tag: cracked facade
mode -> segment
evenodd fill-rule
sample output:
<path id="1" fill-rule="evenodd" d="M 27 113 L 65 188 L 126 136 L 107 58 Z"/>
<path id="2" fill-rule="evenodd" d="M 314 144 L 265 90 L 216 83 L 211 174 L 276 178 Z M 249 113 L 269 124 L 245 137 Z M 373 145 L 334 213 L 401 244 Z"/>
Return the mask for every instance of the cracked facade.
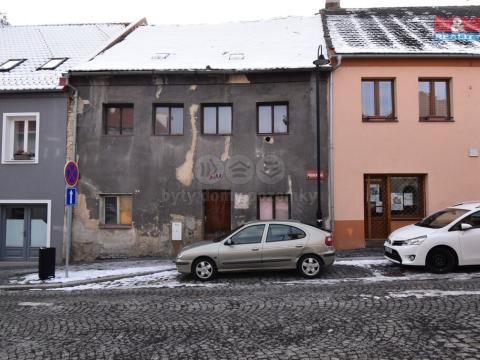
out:
<path id="1" fill-rule="evenodd" d="M 145 76 L 141 75 L 75 76 L 71 79 L 79 91 L 83 109 L 78 114 L 78 160 L 81 171 L 78 202 L 74 214 L 73 241 L 73 259 L 78 260 L 133 256 L 165 256 L 175 254 L 182 246 L 201 239 L 214 237 L 260 215 L 260 206 L 266 213 L 261 216 L 273 215 L 269 206 L 277 206 L 277 218 L 288 211 L 291 218 L 311 223 L 316 222 L 316 181 L 307 180 L 306 171 L 316 169 L 315 75 L 312 71 L 287 72 L 274 72 L 238 74 Z M 258 106 L 265 104 L 288 104 L 288 133 L 258 134 Z M 163 118 L 156 113 L 155 106 L 182 108 L 183 134 L 154 135 Z M 209 115 L 205 107 L 231 107 L 231 130 L 221 134 L 205 134 Z M 108 134 L 118 124 L 106 123 L 109 109 L 115 106 L 133 108 L 133 130 L 125 134 Z M 323 141 L 322 160 L 327 172 L 327 134 L 326 111 L 323 111 L 322 126 Z M 326 76 L 321 75 L 321 94 L 326 94 Z M 324 185 L 323 206 L 327 212 L 327 189 Z M 321 97 L 321 106 L 326 109 L 326 96 Z M 222 127 L 222 120 L 217 112 L 217 127 Z M 261 202 L 258 195 L 268 195 Z M 123 201 L 132 205 L 123 206 Z"/>

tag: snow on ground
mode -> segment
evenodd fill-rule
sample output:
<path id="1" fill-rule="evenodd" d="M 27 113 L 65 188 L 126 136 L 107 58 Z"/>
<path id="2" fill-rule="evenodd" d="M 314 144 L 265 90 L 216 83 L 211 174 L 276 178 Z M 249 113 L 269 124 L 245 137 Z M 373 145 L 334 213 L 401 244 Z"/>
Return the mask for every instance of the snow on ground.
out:
<path id="1" fill-rule="evenodd" d="M 114 289 L 139 288 L 166 288 L 189 287 L 194 287 L 198 286 L 207 287 L 223 286 L 226 284 L 210 283 L 202 283 L 194 281 L 190 279 L 184 282 L 181 282 L 180 275 L 176 270 L 168 270 L 162 272 L 141 276 L 127 278 L 99 283 L 53 289 L 51 290 L 61 290 L 65 291 L 78 290 Z"/>
<path id="2" fill-rule="evenodd" d="M 378 266 L 378 265 L 382 266 L 391 264 L 392 263 L 387 260 L 383 259 L 354 259 L 350 260 L 336 260 L 335 263 L 337 265 L 345 265 L 350 266 L 365 267 Z"/>
<path id="3" fill-rule="evenodd" d="M 398 292 L 390 292 L 387 298 L 403 298 L 415 296 L 418 299 L 429 297 L 457 296 L 461 296 L 480 295 L 480 291 L 469 291 L 441 290 L 430 289 L 428 290 L 409 290 Z"/>
<path id="4" fill-rule="evenodd" d="M 139 265 L 135 266 L 129 266 L 128 262 L 124 267 L 121 262 L 107 266 L 103 265 L 98 268 L 90 268 L 88 265 L 86 269 L 82 269 L 78 265 L 74 267 L 69 272 L 69 277 L 66 279 L 64 270 L 56 269 L 56 277 L 45 281 L 38 280 L 38 273 L 29 274 L 19 279 L 11 279 L 9 284 L 40 284 L 45 283 L 49 284 L 64 283 L 92 280 L 113 276 L 129 276 L 142 273 L 161 271 L 174 268 L 175 267 L 173 263 L 169 261 L 159 261 L 157 265 L 151 265 L 151 261 L 149 266 L 143 266 Z"/>

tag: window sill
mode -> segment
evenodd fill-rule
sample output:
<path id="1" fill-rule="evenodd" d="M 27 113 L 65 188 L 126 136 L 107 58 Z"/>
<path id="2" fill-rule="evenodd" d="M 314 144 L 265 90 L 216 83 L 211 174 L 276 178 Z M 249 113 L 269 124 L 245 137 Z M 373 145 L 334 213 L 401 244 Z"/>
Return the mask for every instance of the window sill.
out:
<path id="1" fill-rule="evenodd" d="M 279 132 L 277 133 L 257 133 L 258 136 L 270 136 L 285 135 L 289 135 L 289 132 Z"/>
<path id="2" fill-rule="evenodd" d="M 370 116 L 366 117 L 362 117 L 362 122 L 370 123 L 385 122 L 390 122 L 390 123 L 394 122 L 398 122 L 398 118 L 396 117 L 390 118 L 392 117 L 374 116 Z"/>
<path id="3" fill-rule="evenodd" d="M 3 159 L 2 164 L 16 164 L 14 165 L 23 164 L 21 165 L 30 164 L 38 164 L 38 161 L 34 159 L 32 160 L 4 160 Z"/>
<path id="4" fill-rule="evenodd" d="M 203 136 L 231 136 L 234 134 L 232 133 L 202 133 Z"/>
<path id="5" fill-rule="evenodd" d="M 419 120 L 421 122 L 444 122 L 449 123 L 454 122 L 454 118 L 452 117 L 444 117 L 434 116 L 430 116 L 428 117 L 420 117 Z"/>
<path id="6" fill-rule="evenodd" d="M 99 227 L 101 229 L 108 229 L 123 230 L 127 230 L 132 228 L 132 225 L 111 224 L 110 224 L 100 224 Z"/>

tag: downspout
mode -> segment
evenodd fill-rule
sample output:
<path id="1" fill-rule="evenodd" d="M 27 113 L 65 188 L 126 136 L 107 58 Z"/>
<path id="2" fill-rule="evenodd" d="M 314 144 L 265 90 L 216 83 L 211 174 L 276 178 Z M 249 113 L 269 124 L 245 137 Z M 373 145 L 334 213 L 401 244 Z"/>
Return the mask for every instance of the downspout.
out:
<path id="1" fill-rule="evenodd" d="M 78 102 L 78 89 L 70 84 L 69 77 L 67 74 L 66 81 L 66 85 L 73 93 L 73 103 L 72 132 L 72 149 L 69 161 L 76 161 L 77 143 L 77 124 Z M 68 279 L 68 274 L 70 258 L 71 249 L 72 245 L 73 223 L 73 206 L 67 206 L 67 232 L 65 260 L 65 275 Z"/>
<path id="2" fill-rule="evenodd" d="M 329 75 L 329 102 L 328 121 L 329 129 L 328 152 L 329 156 L 328 165 L 329 168 L 328 173 L 328 183 L 329 195 L 328 199 L 329 205 L 329 216 L 330 214 L 329 225 L 330 231 L 334 232 L 333 231 L 335 226 L 334 188 L 333 173 L 334 168 L 333 157 L 334 146 L 333 141 L 333 101 L 334 79 L 333 72 L 341 65 L 342 59 L 342 55 L 337 56 L 338 62 L 332 69 Z"/>

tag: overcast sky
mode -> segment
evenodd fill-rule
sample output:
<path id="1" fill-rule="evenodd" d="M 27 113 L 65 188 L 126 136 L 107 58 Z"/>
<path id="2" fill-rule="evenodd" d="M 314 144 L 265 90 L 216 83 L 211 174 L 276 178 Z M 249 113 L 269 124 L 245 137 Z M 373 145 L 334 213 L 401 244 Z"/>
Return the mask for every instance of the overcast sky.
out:
<path id="1" fill-rule="evenodd" d="M 118 0 L 69 0 L 0 0 L 0 12 L 7 13 L 8 19 L 12 25 L 33 24 L 105 22 L 129 22 L 145 16 L 150 24 L 160 24 L 213 23 L 242 20 L 252 20 L 291 15 L 312 15 L 324 6 L 325 0 L 229 0 L 136 0 L 132 1 Z M 480 0 L 341 0 L 341 7 L 407 6 L 430 5 L 480 5 Z"/>

